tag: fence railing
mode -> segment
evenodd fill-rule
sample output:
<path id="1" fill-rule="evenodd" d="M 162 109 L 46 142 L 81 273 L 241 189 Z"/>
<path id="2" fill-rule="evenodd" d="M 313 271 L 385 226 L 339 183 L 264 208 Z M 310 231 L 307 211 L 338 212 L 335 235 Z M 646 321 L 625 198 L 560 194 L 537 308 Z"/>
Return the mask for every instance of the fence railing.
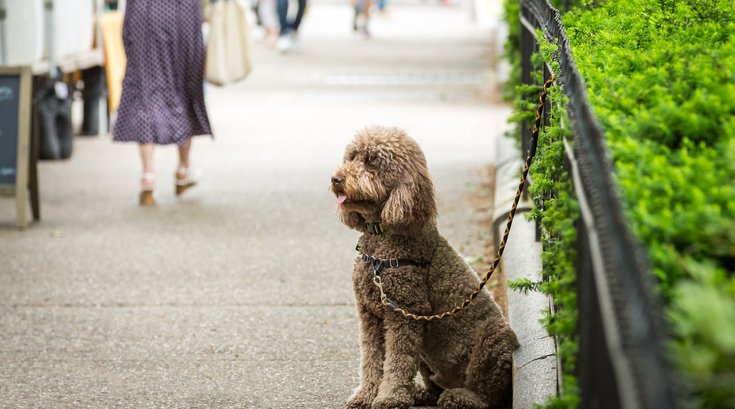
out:
<path id="1" fill-rule="evenodd" d="M 600 126 L 589 104 L 584 83 L 577 69 L 559 13 L 547 0 L 521 0 L 521 23 L 522 82 L 534 84 L 534 70 L 544 69 L 544 78 L 548 77 L 549 66 L 534 67 L 530 56 L 539 49 L 535 31 L 540 29 L 546 39 L 557 44 L 560 67 L 556 82 L 568 98 L 566 107 L 573 133 L 573 143 L 564 143 L 582 218 L 577 222 L 577 287 L 579 347 L 576 370 L 582 399 L 580 408 L 650 408 L 673 409 L 680 407 L 677 377 L 665 355 L 665 333 L 660 302 L 652 290 L 652 280 L 642 248 L 633 237 L 627 226 L 612 175 L 612 165 Z M 522 147 L 525 153 L 529 144 L 530 128 L 523 123 Z"/>

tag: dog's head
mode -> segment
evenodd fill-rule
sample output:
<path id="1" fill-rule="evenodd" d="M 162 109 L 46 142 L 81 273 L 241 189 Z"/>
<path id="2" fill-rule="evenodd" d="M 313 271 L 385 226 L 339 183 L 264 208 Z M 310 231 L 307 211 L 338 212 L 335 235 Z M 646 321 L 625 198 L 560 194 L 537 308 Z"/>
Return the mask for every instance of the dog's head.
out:
<path id="1" fill-rule="evenodd" d="M 403 131 L 397 128 L 373 126 L 358 132 L 354 139 L 346 148 L 343 162 L 332 177 L 330 189 L 338 198 L 338 214 L 343 223 L 357 230 L 366 231 L 365 223 L 381 221 L 385 228 L 397 233 L 403 232 L 409 233 L 435 221 L 436 211 L 433 187 L 428 171 L 425 158 L 418 144 Z"/>

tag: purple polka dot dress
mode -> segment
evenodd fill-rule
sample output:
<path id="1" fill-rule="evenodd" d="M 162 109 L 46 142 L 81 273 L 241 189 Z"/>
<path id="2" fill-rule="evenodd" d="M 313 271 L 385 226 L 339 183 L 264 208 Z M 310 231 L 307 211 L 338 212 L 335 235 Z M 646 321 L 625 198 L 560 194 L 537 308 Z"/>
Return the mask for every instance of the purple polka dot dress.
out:
<path id="1" fill-rule="evenodd" d="M 186 144 L 192 136 L 212 134 L 205 105 L 203 90 L 205 53 L 201 28 L 200 0 L 127 0 L 123 29 L 123 40 L 127 58 L 127 64 L 117 119 L 113 131 L 113 140 L 161 144 Z"/>

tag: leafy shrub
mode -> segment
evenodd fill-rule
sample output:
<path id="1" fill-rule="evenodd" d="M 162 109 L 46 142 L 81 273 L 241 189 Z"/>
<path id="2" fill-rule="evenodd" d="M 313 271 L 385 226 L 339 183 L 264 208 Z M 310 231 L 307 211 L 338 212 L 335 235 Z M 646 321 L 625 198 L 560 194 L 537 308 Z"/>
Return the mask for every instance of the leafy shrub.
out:
<path id="1" fill-rule="evenodd" d="M 522 291 L 535 290 L 551 296 L 555 303 L 553 312 L 548 309 L 544 311 L 542 323 L 549 333 L 557 338 L 559 346 L 559 356 L 563 370 L 563 386 L 560 395 L 546 404 L 546 408 L 578 407 L 579 394 L 574 373 L 576 364 L 577 338 L 576 328 L 577 316 L 575 260 L 576 232 L 574 221 L 580 216 L 572 188 L 571 176 L 564 164 L 564 139 L 572 136 L 569 129 L 562 127 L 562 121 L 568 123 L 565 108 L 565 98 L 559 87 L 552 86 L 547 96 L 550 108 L 549 124 L 540 130 L 536 157 L 529 171 L 533 182 L 529 187 L 529 192 L 535 205 L 527 217 L 538 221 L 542 232 L 542 281 L 536 282 L 526 279 L 508 283 L 511 288 Z M 533 57 L 535 67 L 541 67 L 544 62 L 549 62 L 556 73 L 559 64 L 551 60 L 557 49 L 556 45 L 541 40 L 540 53 Z M 519 100 L 516 104 L 516 114 L 512 117 L 518 122 L 525 119 L 532 124 L 537 103 Z M 518 87 L 520 95 L 538 95 L 541 89 L 537 86 Z M 538 69 L 536 83 L 543 83 L 546 79 L 541 77 L 542 70 Z M 540 31 L 536 37 L 543 39 Z"/>
<path id="2" fill-rule="evenodd" d="M 606 1 L 593 8 L 579 7 L 562 16 L 577 64 L 586 84 L 591 103 L 603 127 L 612 156 L 626 214 L 633 232 L 645 246 L 658 284 L 657 290 L 665 300 L 667 317 L 672 334 L 671 355 L 689 383 L 696 406 L 707 408 L 735 407 L 735 181 L 735 12 L 735 0 L 636 0 L 630 2 Z M 537 213 L 549 232 L 560 232 L 574 220 L 575 214 L 559 212 L 554 209 L 575 206 L 561 178 L 558 183 L 553 178 L 560 168 L 540 166 L 534 169 L 532 177 L 539 190 Z M 563 287 L 572 282 L 574 276 L 560 271 L 559 260 L 545 260 L 543 277 L 553 280 L 547 283 L 516 283 L 516 288 L 561 289 L 559 296 L 567 296 Z M 544 253 L 556 250 L 571 252 L 575 248 L 554 235 L 544 233 Z M 563 401 L 556 399 L 548 407 L 577 407 L 573 398 Z M 550 333 L 558 335 L 560 328 L 549 325 Z M 574 349 L 573 336 L 572 341 L 560 350 Z"/>
<path id="3" fill-rule="evenodd" d="M 520 7 L 519 0 L 504 0 L 503 5 L 504 18 L 508 25 L 508 37 L 505 42 L 502 57 L 508 61 L 511 67 L 509 80 L 504 86 L 504 98 L 511 101 L 515 95 L 515 86 L 521 82 L 520 72 L 521 73 L 520 35 L 521 31 L 520 12 Z"/>
<path id="4" fill-rule="evenodd" d="M 504 86 L 503 92 L 505 100 L 515 100 L 519 95 L 519 91 L 515 87 L 521 83 L 521 63 L 520 40 L 521 33 L 520 8 L 520 0 L 503 0 L 503 17 L 508 25 L 508 36 L 504 44 L 502 57 L 508 61 L 511 67 L 509 80 Z M 562 11 L 575 7 L 582 8 L 594 8 L 599 0 L 551 0 L 552 5 Z"/>

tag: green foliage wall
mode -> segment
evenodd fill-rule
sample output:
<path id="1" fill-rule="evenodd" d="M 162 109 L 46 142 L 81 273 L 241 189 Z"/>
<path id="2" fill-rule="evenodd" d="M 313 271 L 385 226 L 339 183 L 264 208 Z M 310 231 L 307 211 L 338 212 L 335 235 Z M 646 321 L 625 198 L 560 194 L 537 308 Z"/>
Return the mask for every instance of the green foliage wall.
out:
<path id="1" fill-rule="evenodd" d="M 586 2 L 562 17 L 592 104 L 607 137 L 628 221 L 635 235 L 644 244 L 666 306 L 666 318 L 671 330 L 671 356 L 687 380 L 695 406 L 706 408 L 735 407 L 735 10 L 735 0 L 637 0 L 627 1 Z M 576 308 L 570 300 L 575 278 L 558 258 L 547 258 L 554 253 L 573 252 L 571 235 L 562 234 L 573 221 L 577 214 L 557 209 L 574 209 L 576 204 L 558 164 L 532 168 L 537 209 L 534 214 L 544 225 L 544 283 L 516 282 L 516 288 L 556 292 L 563 311 Z M 575 314 L 546 317 L 547 329 L 562 340 L 561 354 L 575 355 L 576 342 L 573 335 L 563 335 Z M 579 402 L 569 395 L 550 402 L 549 407 L 576 407 Z M 548 152 L 540 151 L 539 155 L 556 155 L 552 147 Z M 544 143 L 553 146 L 553 136 Z M 523 102 L 517 105 L 525 109 L 529 103 Z"/>
<path id="2" fill-rule="evenodd" d="M 611 152 L 627 216 L 634 233 L 646 245 L 653 272 L 658 280 L 658 290 L 665 300 L 673 337 L 671 354 L 691 384 L 697 406 L 710 408 L 735 407 L 735 98 L 735 2 L 730 0 L 638 0 L 629 2 L 609 1 L 594 10 L 575 10 L 565 15 L 563 19 L 579 69 L 586 83 L 591 102 L 604 129 Z"/>
<path id="3" fill-rule="evenodd" d="M 508 81 L 504 86 L 504 98 L 511 101 L 516 94 L 515 88 L 521 81 L 521 71 L 520 66 L 521 62 L 520 49 L 520 34 L 521 30 L 520 13 L 520 5 L 519 0 L 504 0 L 503 4 L 504 8 L 504 18 L 508 25 L 508 37 L 504 45 L 502 57 L 508 61 L 511 67 L 510 74 Z"/>

